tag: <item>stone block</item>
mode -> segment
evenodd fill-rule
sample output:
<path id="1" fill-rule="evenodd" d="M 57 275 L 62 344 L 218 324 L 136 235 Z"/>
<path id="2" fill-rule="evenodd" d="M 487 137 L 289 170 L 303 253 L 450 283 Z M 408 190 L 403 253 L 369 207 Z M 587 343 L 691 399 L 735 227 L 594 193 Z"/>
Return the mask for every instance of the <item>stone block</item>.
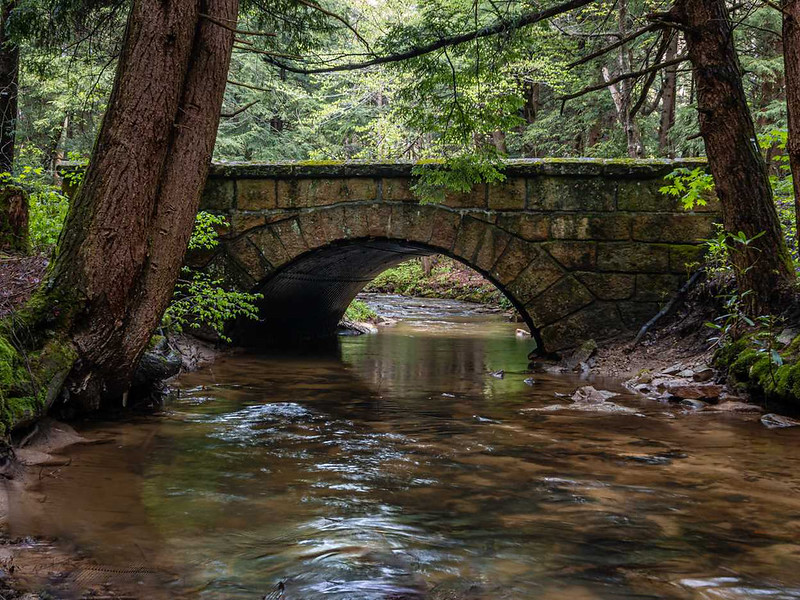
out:
<path id="1" fill-rule="evenodd" d="M 319 210 L 322 220 L 325 238 L 329 243 L 349 238 L 346 225 L 344 210 L 344 206 L 335 206 Z"/>
<path id="2" fill-rule="evenodd" d="M 228 254 L 251 279 L 256 282 L 260 281 L 266 277 L 272 270 L 273 265 L 268 261 L 260 250 L 247 236 L 244 236 L 228 245 L 227 250 Z"/>
<path id="3" fill-rule="evenodd" d="M 252 211 L 263 210 L 270 210 L 278 207 L 278 203 L 276 193 L 276 181 L 273 179 L 244 179 L 236 181 L 236 206 L 238 210 L 248 210 Z"/>
<path id="4" fill-rule="evenodd" d="M 325 227 L 326 221 L 323 211 L 311 211 L 300 213 L 297 218 L 301 231 L 306 242 L 310 248 L 317 248 L 328 244 Z"/>
<path id="5" fill-rule="evenodd" d="M 487 188 L 486 184 L 476 184 L 470 192 L 455 192 L 449 191 L 445 192 L 445 198 L 442 205 L 453 208 L 487 208 Z"/>
<path id="6" fill-rule="evenodd" d="M 680 243 L 693 243 L 709 238 L 713 234 L 715 219 L 714 215 L 678 214 L 659 214 L 657 215 L 638 215 L 633 218 L 633 239 L 637 241 L 646 241 Z"/>
<path id="7" fill-rule="evenodd" d="M 395 201 L 410 202 L 414 202 L 417 200 L 411 188 L 413 181 L 408 178 L 383 178 L 381 181 L 381 200 L 393 202 Z"/>
<path id="8" fill-rule="evenodd" d="M 623 301 L 618 303 L 618 307 L 624 326 L 631 330 L 637 330 L 645 323 L 657 314 L 660 309 L 659 302 L 645 302 Z"/>
<path id="9" fill-rule="evenodd" d="M 392 214 L 392 205 L 380 203 L 375 203 L 370 205 L 366 208 L 367 212 L 367 221 L 368 225 L 367 232 L 368 236 L 377 238 L 382 237 L 386 238 L 390 237 Z"/>
<path id="10" fill-rule="evenodd" d="M 278 206 L 286 208 L 324 206 L 346 202 L 357 201 L 363 201 L 368 202 L 377 200 L 377 180 L 372 178 L 339 178 L 335 179 L 299 179 L 279 180 L 277 186 Z"/>
<path id="11" fill-rule="evenodd" d="M 614 211 L 616 182 L 600 177 L 572 177 L 542 176 L 528 179 L 528 195 L 527 208 L 532 210 L 553 211 Z"/>
<path id="12" fill-rule="evenodd" d="M 587 272 L 582 272 L 575 274 L 578 278 L 587 288 L 593 294 L 600 300 L 618 300 L 627 299 L 633 296 L 635 289 L 636 275 L 632 274 Z"/>
<path id="13" fill-rule="evenodd" d="M 506 247 L 512 238 L 509 234 L 496 227 L 488 227 L 485 232 L 473 265 L 485 272 L 489 272 L 503 253 Z"/>
<path id="14" fill-rule="evenodd" d="M 461 216 L 457 213 L 443 209 L 436 209 L 433 218 L 433 222 L 432 233 L 429 242 L 430 246 L 440 249 L 446 253 L 450 253 L 455 243 L 461 221 Z"/>
<path id="15" fill-rule="evenodd" d="M 505 291 L 516 299 L 518 303 L 524 305 L 559 280 L 563 275 L 563 271 L 551 257 L 538 248 L 531 248 L 521 254 L 515 251 L 506 251 L 497 263 L 493 269 L 493 275 L 499 283 L 506 286 Z M 516 239 L 512 239 L 509 248 L 516 244 Z"/>
<path id="16" fill-rule="evenodd" d="M 250 291 L 256 287 L 257 283 L 269 275 L 269 271 L 258 280 L 255 279 L 249 274 L 244 266 L 229 255 L 228 251 L 223 251 L 217 253 L 209 263 L 204 267 L 204 271 L 215 280 L 221 280 L 226 288 Z"/>
<path id="17" fill-rule="evenodd" d="M 541 328 L 562 318 L 593 302 L 594 298 L 587 288 L 571 275 L 566 275 L 526 304 L 526 309 L 536 325 Z"/>
<path id="18" fill-rule="evenodd" d="M 670 250 L 669 266 L 671 272 L 683 274 L 697 270 L 704 254 L 707 251 L 705 245 L 671 245 Z"/>
<path id="19" fill-rule="evenodd" d="M 661 193 L 659 189 L 665 185 L 664 180 L 629 180 L 619 182 L 617 201 L 617 210 L 622 211 L 645 212 L 678 212 L 680 208 L 680 201 L 676 197 Z"/>
<path id="20" fill-rule="evenodd" d="M 521 178 L 511 178 L 502 183 L 490 184 L 488 187 L 488 205 L 489 209 L 498 210 L 521 210 L 525 208 L 526 198 L 526 181 Z"/>
<path id="21" fill-rule="evenodd" d="M 363 205 L 346 205 L 344 208 L 344 213 L 345 227 L 348 239 L 364 238 L 369 236 L 369 229 L 368 214 L 369 208 Z"/>
<path id="22" fill-rule="evenodd" d="M 234 208 L 235 190 L 235 185 L 233 180 L 228 179 L 208 178 L 205 185 L 201 198 L 199 210 L 220 211 L 226 211 Z"/>
<path id="23" fill-rule="evenodd" d="M 275 235 L 270 227 L 266 227 L 254 230 L 247 234 L 242 240 L 249 240 L 252 244 L 272 267 L 276 268 L 286 263 L 290 259 L 279 239 Z"/>
<path id="24" fill-rule="evenodd" d="M 596 263 L 596 254 L 597 248 L 595 242 L 585 241 L 560 241 L 543 244 L 551 256 L 566 269 L 571 270 L 577 269 L 584 270 L 589 270 L 594 268 Z"/>
<path id="25" fill-rule="evenodd" d="M 681 276 L 674 274 L 636 274 L 636 292 L 634 298 L 639 301 L 665 302 L 679 290 L 683 280 Z"/>
<path id="26" fill-rule="evenodd" d="M 427 243 L 431 236 L 432 229 L 434 224 L 433 219 L 433 214 L 434 208 L 430 206 L 421 206 L 413 204 L 393 205 L 391 217 L 391 237 L 411 241 L 423 243 Z"/>
<path id="27" fill-rule="evenodd" d="M 669 246 L 663 244 L 599 242 L 597 249 L 597 271 L 612 271 L 633 273 L 640 272 L 667 272 L 669 268 L 670 253 Z"/>
<path id="28" fill-rule="evenodd" d="M 529 241 L 543 241 L 549 239 L 549 226 L 551 219 L 549 215 L 538 213 L 514 213 L 512 214 L 502 214 L 498 216 L 497 221 L 498 226 L 515 235 Z"/>
<path id="29" fill-rule="evenodd" d="M 284 220 L 270 225 L 274 234 L 283 246 L 289 258 L 292 259 L 304 253 L 309 249 L 304 237 L 297 219 L 293 219 Z"/>
<path id="30" fill-rule="evenodd" d="M 248 231 L 251 229 L 265 225 L 266 221 L 264 215 L 243 213 L 239 212 L 234 212 L 231 216 L 229 220 L 230 225 L 226 235 L 237 235 Z"/>
<path id="31" fill-rule="evenodd" d="M 610 338 L 627 330 L 621 319 L 615 303 L 597 301 L 554 323 L 540 328 L 539 332 L 546 352 L 554 352 L 577 347 L 589 339 L 593 339 L 597 341 Z"/>
<path id="32" fill-rule="evenodd" d="M 462 259 L 467 262 L 471 262 L 479 247 L 486 229 L 489 225 L 482 221 L 466 215 L 462 220 L 455 243 L 453 247 L 453 252 L 455 256 Z"/>
<path id="33" fill-rule="evenodd" d="M 611 213 L 596 215 L 553 215 L 550 221 L 550 238 L 555 239 L 587 240 L 606 241 L 617 241 L 630 239 L 631 233 L 631 216 L 622 214 Z"/>

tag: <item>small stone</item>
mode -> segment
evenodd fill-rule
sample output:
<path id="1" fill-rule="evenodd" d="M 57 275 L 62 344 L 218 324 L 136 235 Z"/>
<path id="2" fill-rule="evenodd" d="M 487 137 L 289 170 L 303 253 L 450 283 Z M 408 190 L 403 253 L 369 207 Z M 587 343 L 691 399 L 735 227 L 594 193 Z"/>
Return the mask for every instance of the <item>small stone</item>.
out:
<path id="1" fill-rule="evenodd" d="M 516 337 L 523 338 L 529 338 L 531 337 L 531 333 L 526 330 L 519 328 L 517 328 L 515 332 Z"/>
<path id="2" fill-rule="evenodd" d="M 761 408 L 757 405 L 736 401 L 725 401 L 713 406 L 709 406 L 707 409 L 720 412 L 727 412 L 748 413 L 761 412 Z"/>
<path id="3" fill-rule="evenodd" d="M 619 395 L 620 394 L 604 390 L 598 390 L 592 386 L 585 386 L 575 391 L 572 397 L 573 402 L 584 404 L 600 404 L 611 398 Z"/>
<path id="4" fill-rule="evenodd" d="M 688 378 L 693 378 L 695 373 L 693 370 L 689 369 L 685 369 L 683 370 L 682 370 L 677 373 L 677 377 Z"/>
<path id="5" fill-rule="evenodd" d="M 665 369 L 660 373 L 663 375 L 675 375 L 684 369 L 683 365 L 677 363 Z"/>
<path id="6" fill-rule="evenodd" d="M 702 365 L 695 368 L 693 378 L 695 382 L 705 382 L 710 381 L 714 377 L 715 371 L 711 368 L 705 365 Z"/>
<path id="7" fill-rule="evenodd" d="M 764 426 L 771 429 L 793 427 L 800 426 L 800 421 L 784 416 L 772 413 L 769 413 L 762 416 L 760 420 Z"/>
<path id="8" fill-rule="evenodd" d="M 786 328 L 780 333 L 776 339 L 778 343 L 785 347 L 792 343 L 795 338 L 800 332 L 795 328 Z"/>
<path id="9" fill-rule="evenodd" d="M 502 379 L 504 378 L 504 370 L 500 369 L 502 370 L 493 371 L 489 372 L 489 375 L 495 378 Z"/>
<path id="10" fill-rule="evenodd" d="M 699 411 L 704 409 L 707 407 L 707 403 L 700 400 L 692 399 L 684 399 L 680 401 L 680 405 L 695 411 Z"/>
<path id="11" fill-rule="evenodd" d="M 527 378 L 523 380 L 526 385 L 532 386 L 535 384 L 535 380 L 532 378 Z"/>

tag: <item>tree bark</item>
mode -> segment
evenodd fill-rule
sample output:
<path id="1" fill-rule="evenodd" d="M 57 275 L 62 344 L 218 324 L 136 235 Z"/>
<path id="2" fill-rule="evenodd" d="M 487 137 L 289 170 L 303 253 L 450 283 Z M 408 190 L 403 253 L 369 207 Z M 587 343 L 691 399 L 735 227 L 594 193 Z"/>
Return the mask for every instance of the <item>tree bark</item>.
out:
<path id="1" fill-rule="evenodd" d="M 673 65 L 665 69 L 661 95 L 662 107 L 660 116 L 659 135 L 659 147 L 662 153 L 673 159 L 675 155 L 674 148 L 669 139 L 669 133 L 675 122 L 677 82 L 677 71 L 678 65 Z M 673 32 L 665 56 L 665 61 L 676 59 L 678 48 L 679 36 L 677 32 Z"/>
<path id="2" fill-rule="evenodd" d="M 762 236 L 747 246 L 733 244 L 732 258 L 740 292 L 751 291 L 747 297 L 750 310 L 757 314 L 780 311 L 785 290 L 796 280 L 775 208 L 765 165 L 757 143 L 754 124 L 747 104 L 737 55 L 734 44 L 732 27 L 724 0 L 677 0 L 671 12 L 671 17 L 683 30 L 696 81 L 700 131 L 704 139 L 710 168 L 715 181 L 717 195 L 721 203 L 725 230 L 733 234 L 743 232 L 748 239 Z"/>
<path id="3" fill-rule="evenodd" d="M 12 12 L 16 5 L 15 0 L 7 0 L 2 3 L 0 18 L 0 172 L 11 172 L 13 167 L 16 128 L 18 109 L 18 83 L 19 61 L 19 46 L 10 39 L 9 30 L 9 21 Z"/>
<path id="4" fill-rule="evenodd" d="M 47 305 L 57 304 L 60 334 L 70 343 L 76 357 L 64 383 L 72 401 L 83 409 L 95 409 L 102 403 L 120 400 L 129 388 L 135 368 L 171 297 L 194 221 L 210 161 L 217 130 L 233 42 L 233 32 L 200 16 L 205 13 L 222 23 L 235 23 L 239 0 L 133 0 L 111 97 L 84 180 L 70 207 L 54 263 L 41 292 Z M 52 313 L 37 318 L 53 320 Z"/>
<path id="5" fill-rule="evenodd" d="M 783 43 L 788 121 L 787 151 L 793 176 L 793 182 L 795 211 L 796 235 L 800 235 L 800 0 L 783 0 Z"/>

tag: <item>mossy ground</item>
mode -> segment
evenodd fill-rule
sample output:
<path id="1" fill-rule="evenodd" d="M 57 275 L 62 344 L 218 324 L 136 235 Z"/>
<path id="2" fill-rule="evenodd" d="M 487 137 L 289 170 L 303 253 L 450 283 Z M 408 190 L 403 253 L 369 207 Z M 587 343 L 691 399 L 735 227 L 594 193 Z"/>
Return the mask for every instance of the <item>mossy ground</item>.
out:
<path id="1" fill-rule="evenodd" d="M 730 382 L 735 386 L 743 388 L 759 398 L 769 401 L 777 401 L 800 411 L 800 336 L 795 337 L 793 341 L 784 348 L 779 350 L 780 361 L 776 361 L 768 352 L 760 351 L 760 347 L 756 343 L 758 332 L 745 336 L 724 346 L 717 354 L 716 361 L 720 367 L 727 368 Z"/>

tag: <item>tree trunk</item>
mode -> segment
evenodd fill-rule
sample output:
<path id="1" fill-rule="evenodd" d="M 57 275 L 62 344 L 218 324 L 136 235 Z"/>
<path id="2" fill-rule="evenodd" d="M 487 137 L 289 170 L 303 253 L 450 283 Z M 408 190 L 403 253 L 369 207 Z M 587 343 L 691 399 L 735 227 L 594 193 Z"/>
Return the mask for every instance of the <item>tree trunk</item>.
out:
<path id="1" fill-rule="evenodd" d="M 793 179 L 795 209 L 796 235 L 800 236 L 800 0 L 783 0 L 783 43 L 788 121 L 788 131 L 787 148 Z"/>
<path id="2" fill-rule="evenodd" d="M 65 383 L 72 402 L 82 409 L 95 409 L 103 402 L 120 401 L 128 391 L 135 368 L 170 299 L 194 221 L 210 161 L 217 130 L 234 36 L 232 31 L 199 16 L 206 13 L 221 23 L 236 23 L 238 0 L 134 0 L 110 100 L 84 181 L 71 204 L 54 263 L 33 305 L 44 306 L 33 318 L 33 331 L 54 327 L 73 352 Z M 48 341 L 35 341 L 39 348 Z"/>
<path id="3" fill-rule="evenodd" d="M 11 172 L 13 166 L 18 105 L 19 47 L 10 40 L 8 28 L 10 16 L 16 4 L 15 0 L 7 0 L 2 3 L 2 11 L 0 15 L 0 172 Z"/>
<path id="4" fill-rule="evenodd" d="M 662 107 L 660 116 L 659 135 L 659 147 L 662 153 L 673 159 L 675 155 L 674 148 L 669 139 L 669 133 L 675 123 L 677 80 L 677 73 L 678 65 L 673 65 L 666 68 L 664 72 L 664 80 L 662 88 Z M 677 56 L 679 37 L 678 32 L 673 32 L 665 56 L 665 61 L 673 60 Z"/>
<path id="5" fill-rule="evenodd" d="M 724 226 L 727 232 L 735 234 L 741 231 L 749 239 L 762 235 L 749 246 L 733 244 L 732 256 L 740 292 L 751 291 L 748 297 L 749 308 L 757 314 L 781 310 L 783 294 L 795 277 L 774 204 L 765 164 L 758 147 L 753 121 L 746 100 L 738 59 L 733 41 L 732 27 L 724 0 L 677 0 L 670 15 L 683 29 L 696 81 L 700 131 L 704 139 L 710 168 L 722 208 Z"/>

